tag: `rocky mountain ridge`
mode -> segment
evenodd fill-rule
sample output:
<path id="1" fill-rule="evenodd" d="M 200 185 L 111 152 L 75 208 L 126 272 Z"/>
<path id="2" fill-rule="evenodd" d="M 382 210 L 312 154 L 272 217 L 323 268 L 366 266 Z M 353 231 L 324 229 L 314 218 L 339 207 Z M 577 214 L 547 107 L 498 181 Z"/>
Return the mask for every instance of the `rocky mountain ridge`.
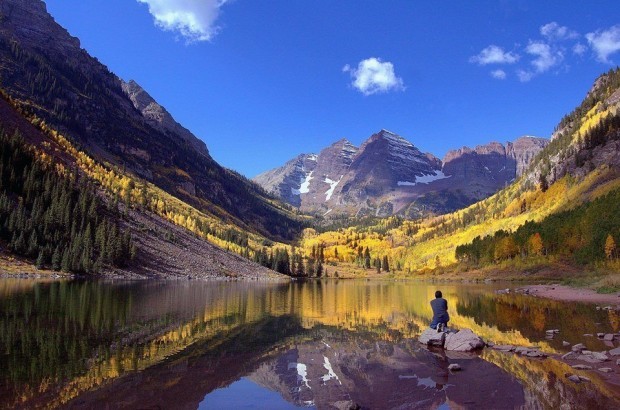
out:
<path id="1" fill-rule="evenodd" d="M 144 117 L 151 126 L 173 136 L 178 136 L 186 143 L 192 146 L 198 151 L 202 153 L 206 156 L 210 156 L 205 143 L 176 121 L 168 111 L 156 101 L 133 79 L 128 82 L 122 81 L 121 85 L 123 91 L 132 102 L 134 106 Z"/>
<path id="2" fill-rule="evenodd" d="M 80 42 L 56 22 L 46 9 L 45 3 L 39 0 L 2 0 L 0 4 L 0 76 L 4 90 L 27 109 L 69 138 L 73 143 L 96 159 L 123 169 L 145 179 L 191 205 L 222 220 L 233 223 L 243 229 L 277 240 L 290 240 L 299 228 L 299 221 L 255 184 L 236 173 L 224 168 L 211 158 L 205 144 L 176 122 L 168 112 L 134 82 L 125 83 L 106 67 L 80 47 Z"/>
<path id="3" fill-rule="evenodd" d="M 253 180 L 284 201 L 305 211 L 326 215 L 372 215 L 383 216 L 399 214 L 409 217 L 417 217 L 430 213 L 443 213 L 455 210 L 491 195 L 522 175 L 532 160 L 547 144 L 547 139 L 525 136 L 504 144 L 493 142 L 473 148 L 465 147 L 449 151 L 442 160 L 429 153 L 423 153 L 405 138 L 386 130 L 381 130 L 368 138 L 358 149 L 345 139 L 338 141 L 317 154 L 304 154 L 280 167 L 257 176 Z M 316 162 L 302 167 L 290 167 L 307 157 L 316 158 Z"/>

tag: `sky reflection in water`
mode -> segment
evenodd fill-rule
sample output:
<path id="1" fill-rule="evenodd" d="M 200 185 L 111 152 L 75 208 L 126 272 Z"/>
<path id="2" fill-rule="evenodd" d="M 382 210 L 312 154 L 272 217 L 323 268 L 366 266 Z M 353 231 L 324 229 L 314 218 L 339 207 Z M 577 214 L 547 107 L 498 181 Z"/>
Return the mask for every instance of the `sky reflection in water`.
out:
<path id="1" fill-rule="evenodd" d="M 58 406 L 68 404 L 81 409 L 107 404 L 123 408 L 168 405 L 191 408 L 220 408 L 228 399 L 233 409 L 242 404 L 248 408 L 314 406 L 321 408 L 353 402 L 372 408 L 459 406 L 476 407 L 486 403 L 508 409 L 534 403 L 547 408 L 571 401 L 582 406 L 618 405 L 607 396 L 618 396 L 595 377 L 589 388 L 564 382 L 565 365 L 553 360 L 540 361 L 488 350 L 480 356 L 429 351 L 415 343 L 415 336 L 428 325 L 431 314 L 429 302 L 438 286 L 448 299 L 453 327 L 470 328 L 487 340 L 524 345 L 536 344 L 549 353 L 566 351 L 561 341 L 584 342 L 582 334 L 619 330 L 616 312 L 596 311 L 593 306 L 542 300 L 520 295 L 495 295 L 495 285 L 431 284 L 411 282 L 337 281 L 273 284 L 214 282 L 85 282 L 41 283 L 5 280 L 0 281 L 0 349 L 0 407 Z M 592 351 L 609 349 L 594 337 L 585 342 Z M 545 329 L 558 328 L 561 332 L 555 340 L 545 340 Z M 465 371 L 450 374 L 447 364 L 459 363 Z"/>

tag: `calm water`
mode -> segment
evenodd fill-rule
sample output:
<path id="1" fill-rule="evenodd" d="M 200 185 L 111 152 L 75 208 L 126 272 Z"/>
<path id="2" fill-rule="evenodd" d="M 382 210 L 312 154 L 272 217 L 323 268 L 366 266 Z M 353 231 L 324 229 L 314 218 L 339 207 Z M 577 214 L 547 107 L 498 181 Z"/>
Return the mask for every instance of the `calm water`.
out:
<path id="1" fill-rule="evenodd" d="M 346 408 L 352 402 L 367 408 L 619 408 L 620 392 L 594 372 L 588 373 L 592 383 L 575 385 L 564 377 L 571 367 L 552 359 L 529 359 L 488 349 L 479 354 L 470 354 L 430 351 L 417 344 L 416 336 L 429 325 L 431 314 L 429 302 L 438 286 L 447 298 L 454 328 L 470 328 L 487 340 L 527 346 L 536 345 L 550 353 L 563 353 L 562 340 L 572 343 L 585 342 L 592 351 L 610 349 L 595 338 L 583 338 L 584 333 L 619 331 L 619 318 L 615 312 L 597 311 L 592 305 L 549 301 L 518 295 L 496 295 L 494 285 L 435 285 L 412 282 L 334 281 L 270 284 L 227 282 L 42 282 L 0 279 L 0 408 L 126 408 L 241 409 Z M 558 338 L 546 340 L 545 329 L 560 328 Z M 464 370 L 455 374 L 446 370 L 449 363 L 459 363 Z"/>

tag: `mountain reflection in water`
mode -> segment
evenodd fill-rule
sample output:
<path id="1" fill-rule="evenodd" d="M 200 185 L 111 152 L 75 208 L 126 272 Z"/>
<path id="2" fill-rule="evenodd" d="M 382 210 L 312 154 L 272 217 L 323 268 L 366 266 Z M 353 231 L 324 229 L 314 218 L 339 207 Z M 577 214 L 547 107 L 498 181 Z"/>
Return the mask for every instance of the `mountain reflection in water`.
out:
<path id="1" fill-rule="evenodd" d="M 354 402 L 365 408 L 550 408 L 619 407 L 619 393 L 594 375 L 590 384 L 575 385 L 563 376 L 571 368 L 553 359 L 530 359 L 488 349 L 477 355 L 428 350 L 416 343 L 416 336 L 427 326 L 432 313 L 428 302 L 439 285 L 423 283 L 337 280 L 273 284 L 250 282 L 38 282 L 1 280 L 0 291 L 0 407 L 145 408 L 221 408 L 222 403 L 242 403 L 251 408 L 345 408 Z M 496 295 L 494 285 L 440 284 L 441 289 L 448 300 L 453 327 L 470 328 L 487 340 L 528 346 L 536 344 L 549 353 L 563 353 L 561 339 L 577 343 L 581 334 L 618 330 L 618 319 L 614 312 L 596 311 L 592 306 L 535 299 L 519 295 Z M 545 340 L 547 328 L 560 328 L 561 340 Z M 589 349 L 605 350 L 603 343 L 595 338 L 587 341 Z M 464 371 L 449 372 L 449 363 L 459 363 Z"/>

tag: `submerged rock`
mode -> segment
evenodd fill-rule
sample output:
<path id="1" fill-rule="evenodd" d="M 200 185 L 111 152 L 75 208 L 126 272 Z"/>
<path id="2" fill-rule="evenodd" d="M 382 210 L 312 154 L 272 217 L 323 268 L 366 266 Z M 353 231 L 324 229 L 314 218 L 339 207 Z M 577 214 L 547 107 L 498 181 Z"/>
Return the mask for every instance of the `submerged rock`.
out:
<path id="1" fill-rule="evenodd" d="M 485 345 L 484 341 L 471 330 L 469 329 L 463 329 L 456 333 L 451 333 L 447 335 L 445 340 L 444 347 L 446 350 L 457 351 L 473 351 L 484 347 Z"/>
<path id="2" fill-rule="evenodd" d="M 581 383 L 581 381 L 580 377 L 576 375 L 571 374 L 566 376 L 568 380 L 569 380 L 575 383 Z"/>
<path id="3" fill-rule="evenodd" d="M 597 369 L 602 372 L 607 373 L 613 372 L 613 369 L 611 368 L 606 367 L 602 368 Z"/>
<path id="4" fill-rule="evenodd" d="M 592 368 L 592 367 L 587 365 L 577 364 L 578 365 L 573 365 L 572 368 L 579 370 L 591 370 Z"/>
<path id="5" fill-rule="evenodd" d="M 448 365 L 448 370 L 453 371 L 458 371 L 462 370 L 462 369 L 459 364 L 455 363 Z"/>
<path id="6" fill-rule="evenodd" d="M 492 349 L 503 351 L 510 351 L 510 352 L 515 350 L 515 346 L 511 345 L 496 345 L 492 347 L 494 348 Z"/>

